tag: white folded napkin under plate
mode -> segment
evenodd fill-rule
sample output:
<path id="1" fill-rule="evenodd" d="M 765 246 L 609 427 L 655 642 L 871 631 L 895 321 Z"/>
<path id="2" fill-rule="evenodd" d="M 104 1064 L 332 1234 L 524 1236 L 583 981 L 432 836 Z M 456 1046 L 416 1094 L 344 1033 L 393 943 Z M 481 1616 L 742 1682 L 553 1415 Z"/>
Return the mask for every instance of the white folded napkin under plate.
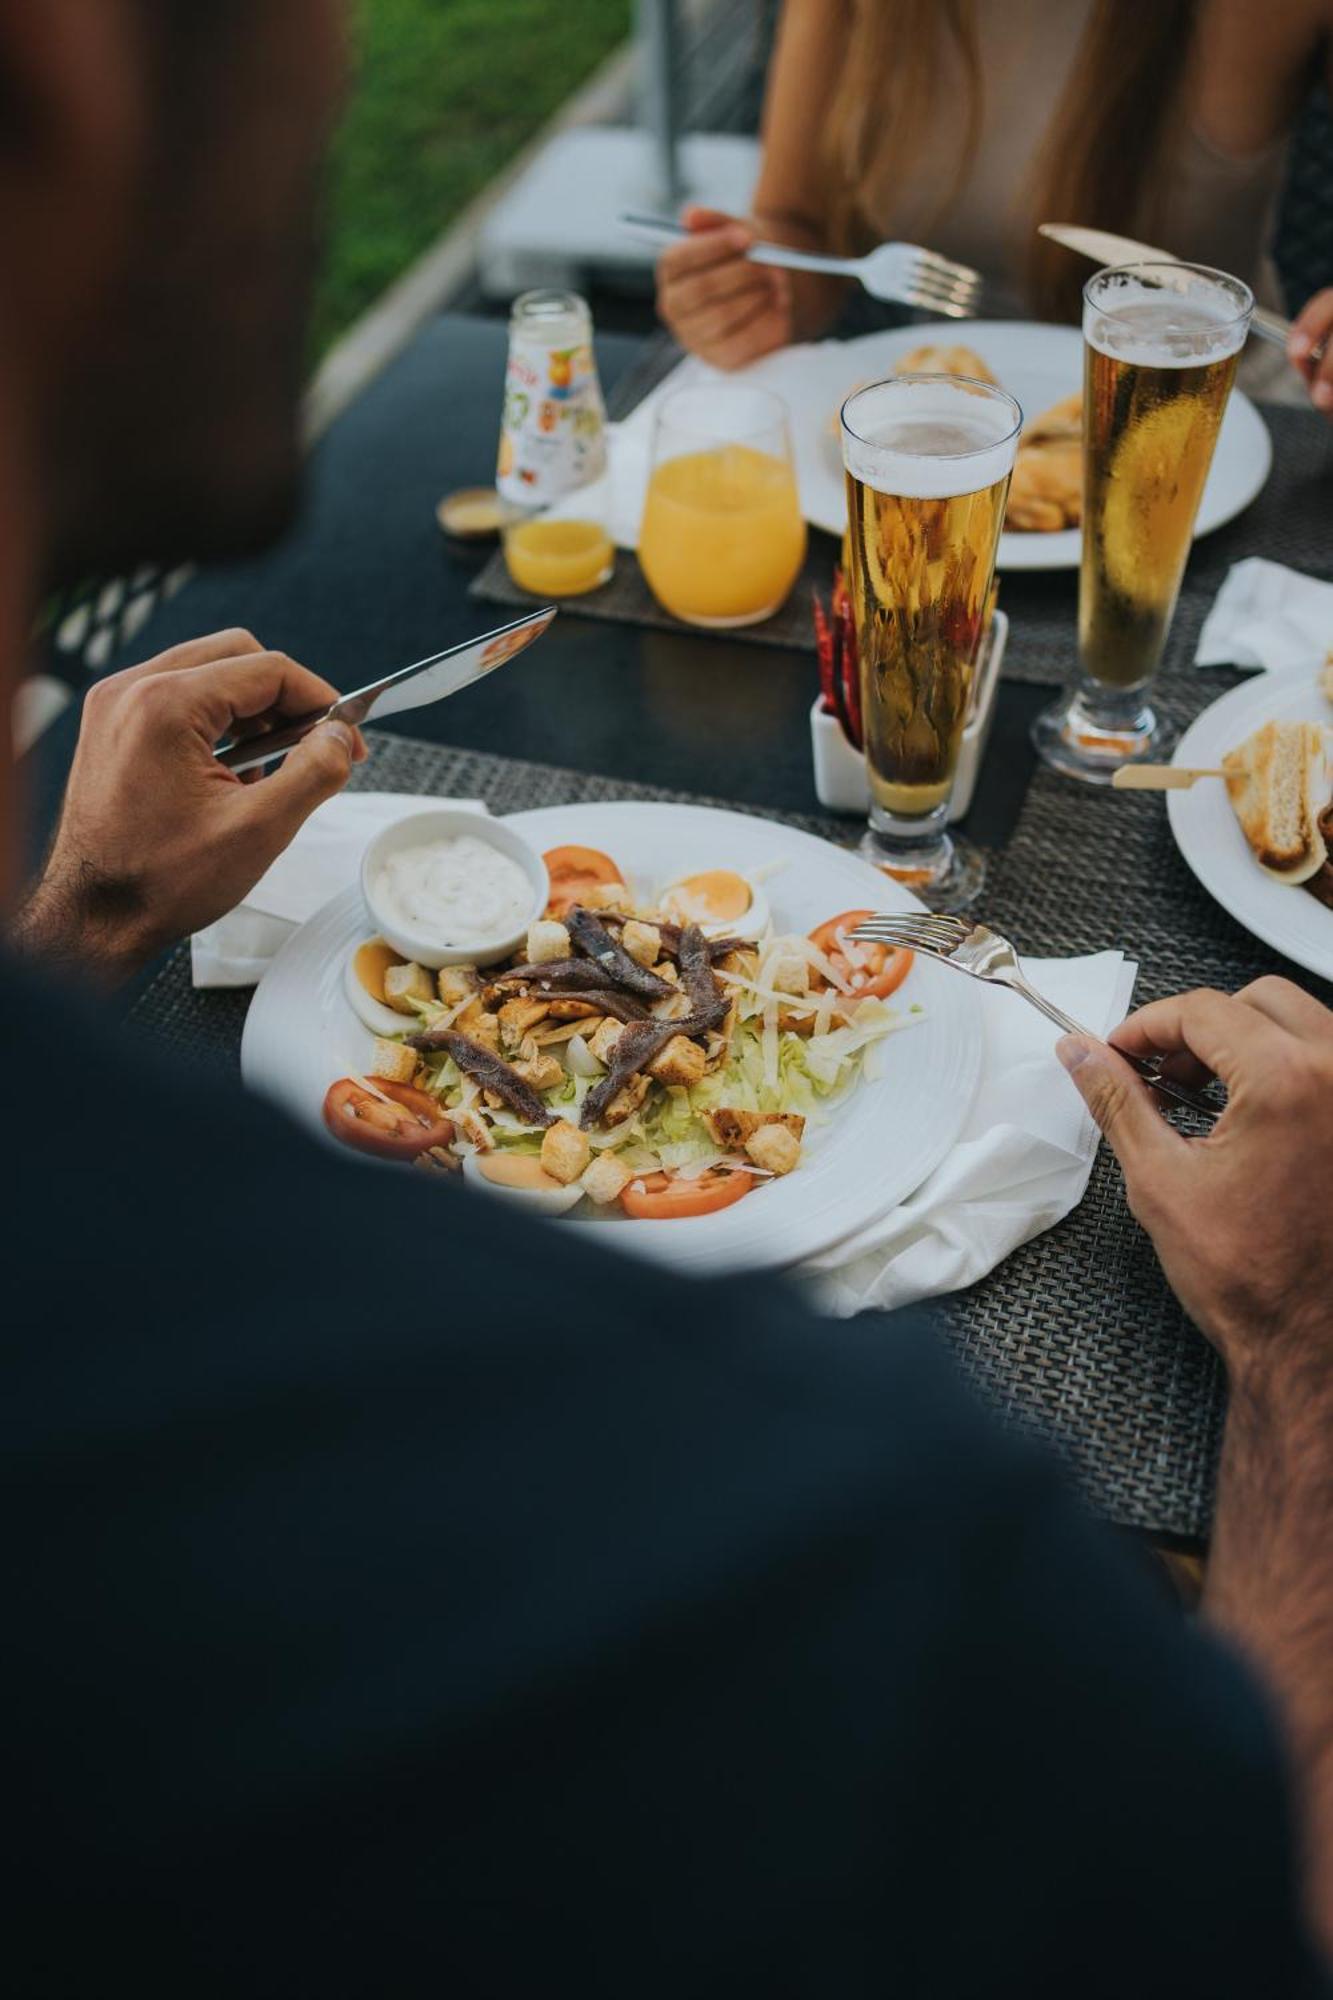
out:
<path id="1" fill-rule="evenodd" d="M 1056 1223 L 1076 1205 L 1085 1191 L 1099 1137 L 1079 1094 L 1053 1053 L 1060 1032 L 1019 996 L 995 989 L 981 993 L 981 1020 L 985 1042 L 979 1087 L 965 1127 L 942 1164 L 912 1197 L 802 1266 L 821 1308 L 842 1318 L 870 1308 L 888 1309 L 961 1289 L 986 1275 L 1017 1247 Z M 1138 966 L 1116 951 L 1092 956 L 1066 960 L 1024 959 L 1024 970 L 1038 990 L 1094 1033 L 1105 1035 L 1126 1016 Z"/>
<path id="2" fill-rule="evenodd" d="M 1206 618 L 1195 651 L 1196 666 L 1230 665 L 1271 671 L 1305 666 L 1317 672 L 1333 647 L 1333 585 L 1264 558 L 1252 557 L 1233 564 Z"/>
<path id="3" fill-rule="evenodd" d="M 238 908 L 191 939 L 192 981 L 195 988 L 254 986 L 286 938 L 333 896 L 357 881 L 362 850 L 380 828 L 412 813 L 438 804 L 485 814 L 486 806 L 481 800 L 441 800 L 410 794 L 380 792 L 345 792 L 319 807 Z"/>

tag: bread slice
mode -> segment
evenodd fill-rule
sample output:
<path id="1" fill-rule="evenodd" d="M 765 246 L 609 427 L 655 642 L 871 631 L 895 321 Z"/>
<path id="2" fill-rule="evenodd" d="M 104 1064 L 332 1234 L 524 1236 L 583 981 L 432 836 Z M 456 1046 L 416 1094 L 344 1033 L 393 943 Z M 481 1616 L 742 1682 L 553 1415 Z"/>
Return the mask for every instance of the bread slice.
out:
<path id="1" fill-rule="evenodd" d="M 1317 724 L 1269 721 L 1222 761 L 1228 794 L 1246 838 L 1262 868 L 1287 884 L 1301 884 L 1315 875 L 1329 858 L 1320 820 L 1329 803 L 1325 733 Z"/>

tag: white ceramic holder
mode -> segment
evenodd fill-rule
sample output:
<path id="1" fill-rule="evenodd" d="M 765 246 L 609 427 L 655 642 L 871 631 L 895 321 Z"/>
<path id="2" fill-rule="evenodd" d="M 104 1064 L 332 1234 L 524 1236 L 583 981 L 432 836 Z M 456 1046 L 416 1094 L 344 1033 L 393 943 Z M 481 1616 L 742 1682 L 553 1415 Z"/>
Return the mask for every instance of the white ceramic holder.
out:
<path id="1" fill-rule="evenodd" d="M 1008 630 L 1007 614 L 997 609 L 993 615 L 974 687 L 974 698 L 964 731 L 949 810 L 950 823 L 960 820 L 970 807 L 993 718 Z M 825 711 L 818 697 L 811 712 L 811 733 L 816 794 L 823 806 L 832 811 L 864 815 L 870 807 L 869 788 L 863 753 L 850 744 L 837 717 Z"/>

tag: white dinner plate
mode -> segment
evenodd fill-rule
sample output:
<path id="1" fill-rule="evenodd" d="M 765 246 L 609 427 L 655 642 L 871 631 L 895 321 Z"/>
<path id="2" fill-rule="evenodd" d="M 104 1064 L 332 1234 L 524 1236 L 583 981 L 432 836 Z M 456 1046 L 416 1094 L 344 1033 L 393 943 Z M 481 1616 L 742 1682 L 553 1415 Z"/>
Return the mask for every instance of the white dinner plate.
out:
<path id="1" fill-rule="evenodd" d="M 1083 385 L 1083 340 L 1078 328 L 1020 321 L 926 323 L 870 335 L 844 344 L 845 386 L 836 386 L 822 413 L 824 446 L 819 467 L 801 491 L 807 520 L 840 536 L 847 522 L 841 447 L 830 422 L 840 398 L 861 382 L 891 374 L 900 356 L 925 342 L 969 346 L 981 357 L 1002 388 L 1015 397 L 1029 422 Z M 1232 392 L 1196 521 L 1195 536 L 1209 533 L 1238 515 L 1261 491 L 1271 469 L 1272 449 L 1268 429 L 1247 396 Z M 1080 529 L 1002 534 L 997 565 L 1002 570 L 1078 568 L 1081 551 Z"/>
<path id="2" fill-rule="evenodd" d="M 622 546 L 634 548 L 650 466 L 653 416 L 663 397 L 690 383 L 750 381 L 783 397 L 790 414 L 793 453 L 802 508 L 806 521 L 841 537 L 846 523 L 845 489 L 836 412 L 857 385 L 889 375 L 902 355 L 922 343 L 971 346 L 1031 420 L 1082 386 L 1083 342 L 1078 328 L 1020 321 L 919 323 L 842 342 L 830 340 L 782 349 L 730 377 L 689 356 L 616 429 L 616 537 Z M 1271 468 L 1272 448 L 1268 429 L 1249 398 L 1237 391 L 1231 395 L 1196 522 L 1195 536 L 1211 532 L 1239 514 L 1261 492 Z M 1004 533 L 998 558 L 1001 571 L 1077 569 L 1082 536 L 1078 529 L 1052 533 Z"/>
<path id="3" fill-rule="evenodd" d="M 691 1271 L 788 1266 L 831 1246 L 911 1194 L 943 1159 L 961 1131 L 976 1091 L 981 1057 L 977 994 L 968 981 L 937 965 L 918 961 L 895 997 L 895 1006 L 923 1008 L 911 1025 L 879 1045 L 879 1074 L 862 1079 L 821 1125 L 809 1125 L 802 1164 L 791 1176 L 764 1185 L 742 1202 L 712 1216 L 658 1222 L 633 1221 L 618 1213 L 598 1220 L 621 1246 Z M 625 802 L 548 808 L 513 815 L 509 822 L 542 850 L 569 842 L 595 846 L 614 856 L 640 893 L 651 893 L 674 876 L 710 865 L 761 870 L 776 924 L 805 933 L 825 919 L 853 907 L 914 908 L 915 900 L 860 859 L 809 835 L 758 818 L 691 806 Z M 322 1134 L 321 1107 L 328 1086 L 350 1068 L 367 1068 L 373 1039 L 351 1011 L 342 984 L 347 953 L 371 931 L 358 886 L 349 886 L 289 938 L 265 975 L 250 1006 L 241 1047 L 245 1083 L 277 1100 Z M 586 1202 L 560 1228 L 592 1221 Z"/>
<path id="4" fill-rule="evenodd" d="M 1245 928 L 1298 965 L 1326 979 L 1333 979 L 1333 914 L 1304 889 L 1282 885 L 1260 869 L 1236 819 L 1221 780 L 1199 780 L 1190 790 L 1167 793 L 1169 824 L 1182 855 L 1205 889 Z M 1333 723 L 1333 708 L 1319 690 L 1313 663 L 1310 668 L 1261 674 L 1229 691 L 1202 713 L 1183 736 L 1172 759 L 1177 765 L 1211 768 L 1267 720 Z"/>

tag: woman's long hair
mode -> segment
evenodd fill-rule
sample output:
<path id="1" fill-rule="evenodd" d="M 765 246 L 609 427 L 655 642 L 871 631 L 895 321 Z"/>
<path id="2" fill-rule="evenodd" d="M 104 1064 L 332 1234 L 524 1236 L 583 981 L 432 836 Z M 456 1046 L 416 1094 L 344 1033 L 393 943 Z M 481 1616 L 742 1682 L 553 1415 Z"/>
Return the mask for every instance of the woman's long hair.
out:
<path id="1" fill-rule="evenodd" d="M 1036 159 L 1026 197 L 1034 225 L 1027 277 L 1035 308 L 1050 317 L 1076 317 L 1082 279 L 1067 252 L 1034 233 L 1043 219 L 1147 235 L 1167 165 L 1171 114 L 1180 107 L 1198 0 L 1094 0 L 1069 78 Z M 851 0 L 843 68 L 825 127 L 832 241 L 841 249 L 863 248 L 874 232 L 874 192 L 891 186 L 902 163 L 911 159 L 926 130 L 945 118 L 959 133 L 955 173 L 941 191 L 937 218 L 958 198 L 978 143 L 984 112 L 984 79 L 975 0 Z M 946 59 L 951 47 L 963 81 L 961 99 L 945 100 Z"/>

